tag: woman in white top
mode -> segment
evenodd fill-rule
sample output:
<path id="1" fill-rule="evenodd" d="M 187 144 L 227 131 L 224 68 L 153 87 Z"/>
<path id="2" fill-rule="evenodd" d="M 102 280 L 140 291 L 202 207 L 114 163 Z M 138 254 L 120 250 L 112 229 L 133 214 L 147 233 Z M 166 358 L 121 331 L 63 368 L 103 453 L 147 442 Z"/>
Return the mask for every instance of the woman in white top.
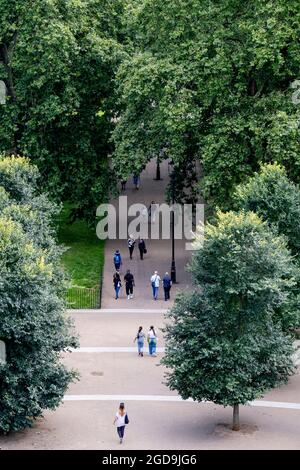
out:
<path id="1" fill-rule="evenodd" d="M 125 427 L 129 422 L 127 412 L 125 411 L 125 407 L 124 403 L 120 403 L 118 412 L 116 413 L 115 418 L 113 424 L 116 424 L 117 428 L 117 432 L 120 439 L 120 445 L 122 442 L 124 437 Z"/>
<path id="2" fill-rule="evenodd" d="M 147 337 L 149 348 L 149 355 L 152 356 L 156 357 L 156 350 L 157 340 L 158 338 L 155 331 L 154 326 L 151 326 L 148 332 Z"/>
<path id="3" fill-rule="evenodd" d="M 154 300 L 157 300 L 160 283 L 161 279 L 157 271 L 155 271 L 153 275 L 152 275 L 150 280 L 151 282 L 153 297 Z"/>

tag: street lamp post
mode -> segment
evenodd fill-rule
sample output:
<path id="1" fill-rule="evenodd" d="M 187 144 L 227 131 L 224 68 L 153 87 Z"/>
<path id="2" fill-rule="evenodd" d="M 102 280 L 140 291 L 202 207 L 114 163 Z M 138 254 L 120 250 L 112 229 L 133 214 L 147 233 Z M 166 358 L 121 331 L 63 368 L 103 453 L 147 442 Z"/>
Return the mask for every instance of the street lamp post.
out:
<path id="1" fill-rule="evenodd" d="M 153 179 L 159 181 L 162 180 L 160 172 L 160 159 L 158 155 L 156 163 L 156 178 Z"/>
<path id="2" fill-rule="evenodd" d="M 176 283 L 176 273 L 175 252 L 175 215 L 174 211 L 175 197 L 175 185 L 174 170 L 174 166 L 171 175 L 171 186 L 172 198 L 172 202 L 171 223 L 171 228 L 172 248 L 172 254 L 171 273 L 171 277 L 172 283 Z"/>

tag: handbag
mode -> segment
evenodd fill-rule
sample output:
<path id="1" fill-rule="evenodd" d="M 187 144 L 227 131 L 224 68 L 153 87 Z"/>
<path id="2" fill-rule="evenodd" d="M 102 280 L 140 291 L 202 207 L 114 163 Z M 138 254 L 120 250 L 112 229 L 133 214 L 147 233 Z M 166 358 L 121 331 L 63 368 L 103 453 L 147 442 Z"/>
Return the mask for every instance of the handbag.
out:
<path id="1" fill-rule="evenodd" d="M 125 417 L 125 421 L 124 421 L 126 425 L 129 424 L 129 419 L 127 413 L 126 413 Z"/>
<path id="2" fill-rule="evenodd" d="M 148 253 L 147 252 L 147 249 L 145 247 L 144 249 L 144 254 Z"/>

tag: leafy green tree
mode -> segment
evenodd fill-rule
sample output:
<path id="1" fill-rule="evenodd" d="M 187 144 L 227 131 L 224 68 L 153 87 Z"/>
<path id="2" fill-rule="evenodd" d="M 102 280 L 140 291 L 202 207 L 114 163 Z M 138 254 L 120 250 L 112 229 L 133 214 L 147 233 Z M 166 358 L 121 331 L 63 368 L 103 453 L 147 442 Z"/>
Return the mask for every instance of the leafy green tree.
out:
<path id="1" fill-rule="evenodd" d="M 113 79 L 117 67 L 123 55 L 121 25 L 122 1 L 98 0 L 18 0 L 10 1 L 0 0 L 0 78 L 5 81 L 8 94 L 5 106 L 0 106 L 0 151 L 30 156 L 39 168 L 44 186 L 56 197 L 67 199 L 73 203 L 76 216 L 95 217 L 95 209 L 100 202 L 105 201 L 114 182 L 108 163 L 108 156 L 112 151 L 112 145 L 109 140 L 114 123 L 115 105 Z"/>
<path id="2" fill-rule="evenodd" d="M 299 128 L 300 108 L 293 103 L 291 86 L 298 77 L 300 62 L 298 39 L 300 31 L 300 15 L 298 1 L 279 0 L 275 1 L 212 0 L 143 0 L 138 7 L 133 3 L 128 16 L 128 30 L 131 34 L 134 53 L 121 63 L 117 77 L 121 110 L 114 136 L 116 146 L 115 157 L 115 167 L 124 173 L 142 168 L 149 159 L 163 148 L 167 148 L 165 155 L 173 160 L 175 165 L 200 159 L 204 176 L 201 185 L 206 202 L 217 204 L 224 210 L 230 207 L 234 186 L 259 169 L 259 163 L 277 161 L 285 166 L 289 176 L 295 181 L 299 181 Z"/>
<path id="3" fill-rule="evenodd" d="M 294 370 L 291 356 L 293 352 L 292 340 L 282 330 L 280 324 L 274 319 L 274 310 L 287 301 L 290 287 L 295 283 L 294 275 L 295 269 L 290 253 L 286 246 L 284 238 L 276 236 L 258 216 L 253 213 L 218 213 L 217 225 L 206 225 L 204 245 L 197 249 L 190 267 L 197 289 L 191 293 L 182 293 L 177 299 L 168 317 L 170 321 L 166 328 L 167 349 L 163 362 L 170 370 L 167 375 L 168 385 L 173 390 L 177 390 L 185 400 L 190 397 L 197 401 L 211 401 L 217 404 L 234 407 L 233 429 L 239 429 L 239 404 L 244 404 L 261 396 L 268 390 L 285 383 Z"/>
<path id="4" fill-rule="evenodd" d="M 284 168 L 277 164 L 266 164 L 261 166 L 260 172 L 256 173 L 251 177 L 245 183 L 238 186 L 234 195 L 234 203 L 236 208 L 240 210 L 251 211 L 255 212 L 281 235 L 285 236 L 289 247 L 294 255 L 299 265 L 300 243 L 300 194 L 299 187 L 290 181 Z M 281 320 L 284 331 L 292 331 L 300 327 L 300 297 L 299 293 L 300 279 L 298 275 L 297 283 L 292 289 L 293 296 L 291 295 L 288 302 L 278 312 L 278 316 Z"/>
<path id="5" fill-rule="evenodd" d="M 234 196 L 235 207 L 239 210 L 252 211 L 256 213 L 269 224 L 276 228 L 279 234 L 285 235 L 290 248 L 295 255 L 299 255 L 300 251 L 300 191 L 298 186 L 289 180 L 285 169 L 281 165 L 275 164 L 266 164 L 261 166 L 260 171 L 256 173 L 245 182 L 239 185 L 236 190 Z"/>
<path id="6" fill-rule="evenodd" d="M 44 195 L 38 195 L 36 186 L 38 175 L 37 169 L 29 164 L 28 160 L 19 157 L 11 158 L 1 157 L 0 162 L 0 339 L 6 344 L 6 363 L 0 363 L 0 430 L 4 432 L 16 431 L 31 425 L 34 419 L 42 415 L 44 409 L 55 409 L 60 403 L 69 383 L 78 376 L 75 372 L 66 368 L 60 361 L 61 352 L 77 345 L 77 340 L 73 332 L 73 325 L 64 312 L 65 306 L 62 296 L 64 289 L 64 278 L 59 260 L 61 251 L 56 245 L 50 217 L 56 210 Z"/>

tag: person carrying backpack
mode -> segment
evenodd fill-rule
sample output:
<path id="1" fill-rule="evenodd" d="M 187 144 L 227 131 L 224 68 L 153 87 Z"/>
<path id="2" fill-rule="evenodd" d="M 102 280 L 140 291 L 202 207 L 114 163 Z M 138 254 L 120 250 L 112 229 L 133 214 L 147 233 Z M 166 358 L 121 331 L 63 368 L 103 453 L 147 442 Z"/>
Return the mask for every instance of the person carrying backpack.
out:
<path id="1" fill-rule="evenodd" d="M 116 413 L 115 418 L 113 424 L 117 426 L 117 431 L 120 441 L 120 445 L 123 441 L 124 435 L 126 425 L 129 424 L 129 420 L 127 412 L 125 410 L 125 405 L 124 403 L 120 403 L 118 412 Z"/>
<path id="2" fill-rule="evenodd" d="M 172 284 L 171 278 L 170 277 L 167 271 L 163 279 L 163 286 L 164 290 L 165 300 L 166 301 L 170 299 L 170 291 Z"/>
<path id="3" fill-rule="evenodd" d="M 122 260 L 121 255 L 119 250 L 116 250 L 115 254 L 114 255 L 114 260 L 115 270 L 118 271 L 120 270 L 120 266 L 122 265 Z"/>
<path id="4" fill-rule="evenodd" d="M 151 277 L 151 282 L 153 297 L 154 300 L 157 300 L 159 287 L 161 279 L 156 270 L 153 275 Z"/>

